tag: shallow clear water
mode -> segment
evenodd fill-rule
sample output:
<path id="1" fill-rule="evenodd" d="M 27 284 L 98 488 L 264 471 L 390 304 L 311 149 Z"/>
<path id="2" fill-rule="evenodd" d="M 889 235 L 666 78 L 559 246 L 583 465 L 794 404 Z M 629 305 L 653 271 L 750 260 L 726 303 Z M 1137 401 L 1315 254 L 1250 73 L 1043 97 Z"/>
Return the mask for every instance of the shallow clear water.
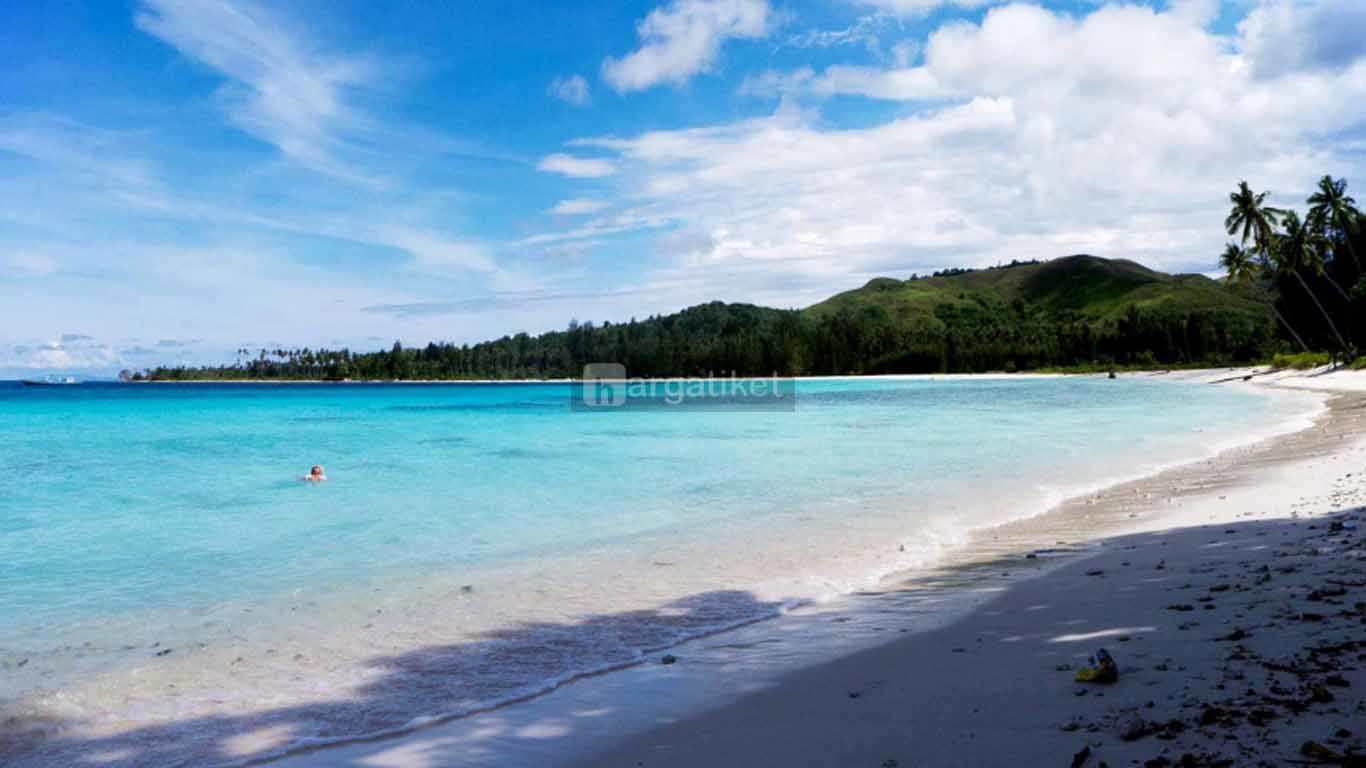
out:
<path id="1" fill-rule="evenodd" d="M 503 627 L 555 620 L 555 644 L 534 633 L 516 637 L 518 653 L 487 665 L 477 660 L 421 668 L 415 675 L 451 677 L 444 691 L 419 689 L 382 709 L 316 718 L 324 725 L 286 738 L 332 738 L 402 726 L 412 716 L 445 714 L 527 691 L 574 672 L 615 664 L 683 637 L 771 612 L 785 602 L 854 588 L 886 571 L 938 555 L 965 529 L 1037 512 L 1067 492 L 1208 454 L 1221 444 L 1305 413 L 1306 401 L 1219 387 L 1130 379 L 1022 378 L 801 381 L 794 412 L 571 411 L 569 385 L 90 385 L 33 388 L 0 382 L 0 660 L 7 668 L 0 699 L 104 727 L 267 708 L 243 699 L 267 679 L 291 678 L 270 707 L 295 706 L 373 682 L 373 654 L 459 641 L 487 643 Z M 296 656 L 204 684 L 203 659 L 276 652 L 292 642 Z M 207 654 L 198 662 L 146 668 L 162 643 Z M 161 708 L 161 689 L 133 690 L 146 679 L 204 693 Z M 299 479 L 313 463 L 325 464 L 330 481 L 315 486 Z M 630 613 L 681 598 L 670 610 Z M 581 620 L 611 614 L 610 628 Z"/>

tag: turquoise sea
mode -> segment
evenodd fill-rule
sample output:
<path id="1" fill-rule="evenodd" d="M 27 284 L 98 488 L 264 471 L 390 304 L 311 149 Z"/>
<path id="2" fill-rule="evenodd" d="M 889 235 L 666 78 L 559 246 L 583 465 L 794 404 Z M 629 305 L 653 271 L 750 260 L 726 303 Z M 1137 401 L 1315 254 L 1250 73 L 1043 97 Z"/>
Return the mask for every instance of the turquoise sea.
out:
<path id="1" fill-rule="evenodd" d="M 1140 379 L 1005 377 L 818 380 L 798 382 L 796 409 L 757 411 L 571 409 L 569 384 L 329 385 L 91 384 L 43 388 L 0 382 L 0 701 L 7 714 L 0 749 L 3 764 L 68 765 L 75 755 L 106 754 L 110 765 L 232 764 L 296 745 L 403 728 L 417 719 L 461 713 L 545 688 L 576 674 L 623 664 L 684 638 L 779 612 L 787 605 L 863 588 L 889 573 L 947 557 L 967 530 L 1037 513 L 1069 494 L 1207 454 L 1305 417 L 1309 400 L 1234 388 Z M 317 462 L 331 479 L 316 485 L 299 480 Z"/>

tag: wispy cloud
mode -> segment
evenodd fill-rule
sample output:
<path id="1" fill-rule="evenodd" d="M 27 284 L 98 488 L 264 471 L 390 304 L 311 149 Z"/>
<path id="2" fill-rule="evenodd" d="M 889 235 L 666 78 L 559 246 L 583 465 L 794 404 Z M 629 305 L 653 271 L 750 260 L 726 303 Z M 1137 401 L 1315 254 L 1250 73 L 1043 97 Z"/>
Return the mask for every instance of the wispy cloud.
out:
<path id="1" fill-rule="evenodd" d="M 115 367 L 123 363 L 119 353 L 105 344 L 95 342 L 88 337 L 73 340 L 11 345 L 8 349 L 0 346 L 0 369 L 53 370 L 78 371 Z"/>
<path id="2" fill-rule="evenodd" d="M 879 12 L 860 17 L 847 27 L 835 29 L 814 29 L 790 35 L 783 42 L 780 47 L 807 48 L 828 48 L 853 45 L 861 46 L 875 53 L 880 53 L 880 37 L 882 32 L 896 21 L 893 14 Z"/>
<path id="3" fill-rule="evenodd" d="M 422 267 L 438 269 L 453 268 L 486 272 L 495 271 L 496 265 L 487 248 L 469 240 L 446 235 L 426 229 L 391 225 L 379 228 L 377 240 L 401 249 L 414 255 Z"/>
<path id="4" fill-rule="evenodd" d="M 133 134 L 88 125 L 63 116 L 34 111 L 16 111 L 0 114 L 0 150 L 27 157 L 63 171 L 87 186 L 94 185 L 108 191 L 112 183 L 115 190 L 150 190 L 159 187 L 154 174 L 145 164 L 130 156 L 124 149 Z"/>
<path id="5" fill-rule="evenodd" d="M 58 269 L 58 263 L 56 259 L 48 255 L 26 250 L 20 250 L 6 253 L 0 251 L 0 277 L 32 278 L 45 277 L 56 273 Z"/>
<path id="6" fill-rule="evenodd" d="M 444 301 L 429 301 L 398 304 L 387 304 L 362 307 L 363 312 L 404 317 L 469 314 L 523 307 L 529 304 L 552 304 L 564 302 L 579 302 L 633 294 L 634 287 L 609 290 L 572 292 L 536 291 L 518 291 L 496 292 L 473 298 Z"/>
<path id="7" fill-rule="evenodd" d="M 355 90 L 369 85 L 380 75 L 376 61 L 368 57 L 329 53 L 293 30 L 292 23 L 264 7 L 242 0 L 145 0 L 136 25 L 228 79 L 218 94 L 231 121 L 243 130 L 277 147 L 285 156 L 309 168 L 352 181 L 376 183 L 378 179 L 348 164 L 343 155 L 355 149 L 354 139 L 369 128 L 366 116 L 353 107 L 348 96 Z"/>
<path id="8" fill-rule="evenodd" d="M 555 76 L 548 87 L 548 93 L 555 98 L 575 106 L 584 107 L 591 101 L 591 89 L 585 78 L 578 74 L 567 77 Z"/>
<path id="9" fill-rule="evenodd" d="M 599 212 L 610 205 L 606 201 L 590 198 L 573 198 L 560 201 L 554 207 L 550 209 L 550 213 L 557 215 L 581 215 Z"/>
<path id="10" fill-rule="evenodd" d="M 603 77 L 619 92 L 639 91 L 664 83 L 679 84 L 713 67 L 722 45 L 726 40 L 741 38 L 762 38 L 769 31 L 770 11 L 767 0 L 677 0 L 669 5 L 657 8 L 638 24 L 637 31 L 642 43 L 639 49 L 621 58 L 608 58 L 603 63 Z"/>
<path id="11" fill-rule="evenodd" d="M 931 11 L 945 6 L 970 9 L 1002 3 L 1006 0 L 857 0 L 860 4 L 872 7 L 903 16 L 919 16 L 927 14 Z"/>

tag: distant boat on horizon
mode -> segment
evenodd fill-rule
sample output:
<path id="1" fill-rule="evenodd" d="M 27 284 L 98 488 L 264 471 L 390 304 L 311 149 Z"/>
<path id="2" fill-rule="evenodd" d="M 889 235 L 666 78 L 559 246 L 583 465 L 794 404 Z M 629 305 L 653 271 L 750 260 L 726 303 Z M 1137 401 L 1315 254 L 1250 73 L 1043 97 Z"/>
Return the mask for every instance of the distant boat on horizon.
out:
<path id="1" fill-rule="evenodd" d="M 72 376 L 59 376 L 52 375 L 41 378 L 20 379 L 21 383 L 28 386 L 53 386 L 72 385 L 80 383 L 78 379 Z"/>

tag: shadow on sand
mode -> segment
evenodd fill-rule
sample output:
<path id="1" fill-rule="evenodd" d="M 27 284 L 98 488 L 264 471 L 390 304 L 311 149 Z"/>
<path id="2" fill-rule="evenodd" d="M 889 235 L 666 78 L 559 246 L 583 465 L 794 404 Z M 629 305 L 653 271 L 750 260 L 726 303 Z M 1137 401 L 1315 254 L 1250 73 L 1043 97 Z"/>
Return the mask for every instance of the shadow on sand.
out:
<path id="1" fill-rule="evenodd" d="M 759 601 L 750 592 L 722 590 L 696 594 L 649 609 L 588 616 L 573 623 L 524 623 L 486 634 L 471 642 L 423 647 L 395 655 L 373 657 L 364 665 L 378 674 L 347 697 L 260 710 L 244 715 L 196 717 L 141 727 L 105 737 L 81 736 L 89 724 L 46 717 L 5 715 L 0 721 L 0 764 L 10 768 L 92 766 L 119 768 L 257 763 L 316 743 L 405 730 L 417 716 L 446 720 L 542 693 L 567 679 L 639 663 L 645 655 L 723 625 L 750 622 L 777 615 L 780 603 Z M 490 670 L 508 671 L 491 680 Z"/>

